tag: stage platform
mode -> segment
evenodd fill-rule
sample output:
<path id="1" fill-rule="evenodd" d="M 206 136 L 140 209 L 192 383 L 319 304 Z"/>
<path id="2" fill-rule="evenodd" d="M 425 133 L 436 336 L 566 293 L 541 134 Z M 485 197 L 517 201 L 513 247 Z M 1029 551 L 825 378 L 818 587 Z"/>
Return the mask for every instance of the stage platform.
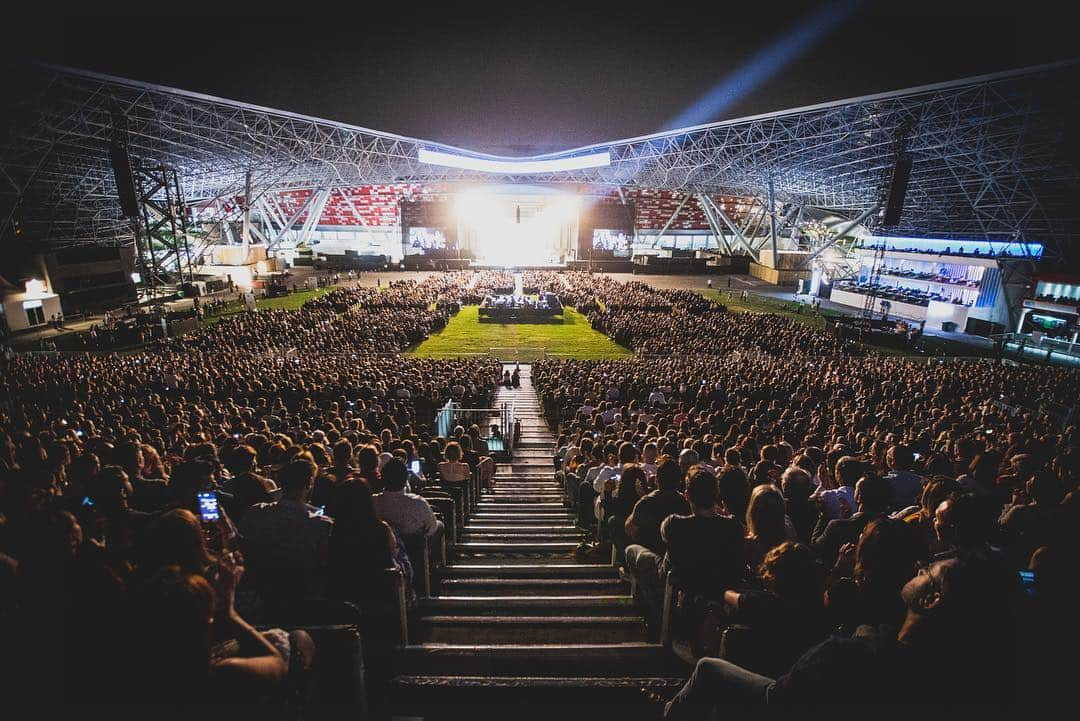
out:
<path id="1" fill-rule="evenodd" d="M 474 270 L 495 270 L 517 272 L 528 270 L 542 270 L 559 271 L 567 269 L 567 263 L 557 264 L 539 264 L 517 265 L 509 266 L 501 264 L 489 264 L 481 262 L 474 262 L 470 264 L 469 269 Z"/>
<path id="2" fill-rule="evenodd" d="M 516 323 L 555 323 L 562 322 L 563 307 L 557 295 L 553 293 L 544 293 L 535 298 L 522 295 L 510 295 L 488 296 L 479 307 L 478 316 L 479 322 Z"/>

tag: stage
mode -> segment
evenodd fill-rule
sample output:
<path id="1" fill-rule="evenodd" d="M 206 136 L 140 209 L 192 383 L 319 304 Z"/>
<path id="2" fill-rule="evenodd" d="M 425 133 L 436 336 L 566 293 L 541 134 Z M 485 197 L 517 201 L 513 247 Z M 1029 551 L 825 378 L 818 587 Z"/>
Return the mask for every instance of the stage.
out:
<path id="1" fill-rule="evenodd" d="M 479 308 L 479 322 L 515 323 L 562 323 L 563 306 L 555 293 L 545 293 L 536 297 L 521 295 L 502 295 L 486 297 Z"/>

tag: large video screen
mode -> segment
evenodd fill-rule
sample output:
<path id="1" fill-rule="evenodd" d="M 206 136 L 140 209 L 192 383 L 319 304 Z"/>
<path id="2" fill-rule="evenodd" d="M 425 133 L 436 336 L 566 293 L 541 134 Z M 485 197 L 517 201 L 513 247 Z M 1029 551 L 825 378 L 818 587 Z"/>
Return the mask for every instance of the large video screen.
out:
<path id="1" fill-rule="evenodd" d="M 619 230 L 599 229 L 594 229 L 593 233 L 592 246 L 593 250 L 598 251 L 610 251 L 617 257 L 630 257 L 631 253 L 631 243 L 632 237 L 623 231 Z"/>
<path id="2" fill-rule="evenodd" d="M 409 227 L 408 232 L 408 241 L 407 254 L 426 254 L 443 250 L 447 248 L 445 233 L 441 228 L 417 227 Z"/>

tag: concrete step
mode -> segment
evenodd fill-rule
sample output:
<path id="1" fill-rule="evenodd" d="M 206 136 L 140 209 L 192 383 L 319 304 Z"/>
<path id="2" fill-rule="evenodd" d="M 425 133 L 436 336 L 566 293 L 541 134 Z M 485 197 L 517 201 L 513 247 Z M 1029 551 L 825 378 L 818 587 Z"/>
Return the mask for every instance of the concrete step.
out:
<path id="1" fill-rule="evenodd" d="M 514 493 L 507 493 L 489 497 L 485 497 L 485 501 L 497 504 L 512 503 L 557 503 L 562 505 L 564 498 L 563 494 L 550 493 L 540 493 L 516 492 Z"/>
<path id="2" fill-rule="evenodd" d="M 461 536 L 459 543 L 481 542 L 486 543 L 510 543 L 553 542 L 566 541 L 578 544 L 584 539 L 585 533 L 575 530 L 563 532 L 529 531 L 516 530 L 497 532 L 487 532 L 467 530 Z"/>
<path id="3" fill-rule="evenodd" d="M 538 504 L 536 503 L 514 504 L 509 502 L 496 503 L 470 516 L 469 521 L 485 522 L 502 519 L 516 523 L 526 521 L 537 524 L 545 524 L 555 522 L 561 525 L 574 523 L 577 517 L 559 504 L 558 508 L 553 507 L 548 509 L 542 514 L 530 511 L 527 506 Z"/>
<path id="4" fill-rule="evenodd" d="M 513 491 L 563 491 L 562 487 L 550 478 L 534 478 L 524 479 L 517 477 L 513 478 L 495 479 L 492 489 L 485 489 L 482 494 L 481 500 L 488 495 L 496 495 Z"/>
<path id="5" fill-rule="evenodd" d="M 567 578 L 618 578 L 617 570 L 609 564 L 584 563 L 550 560 L 546 561 L 499 559 L 490 561 L 472 561 L 452 564 L 439 572 L 442 578 L 546 578 L 550 579 Z"/>
<path id="6" fill-rule="evenodd" d="M 470 521 L 479 524 L 495 524 L 499 523 L 514 524 L 543 524 L 547 523 L 558 524 L 572 524 L 576 518 L 573 514 L 564 511 L 548 513 L 537 513 L 521 515 L 502 512 L 485 512 L 475 513 L 470 516 Z"/>
<path id="7" fill-rule="evenodd" d="M 560 491 L 564 489 L 550 479 L 546 480 L 532 480 L 508 479 L 502 481 L 495 485 L 495 488 L 488 491 L 484 491 L 484 495 L 490 494 L 497 495 L 500 493 L 508 493 L 512 491 Z"/>
<path id="8" fill-rule="evenodd" d="M 627 595 L 569 595 L 531 596 L 501 594 L 488 596 L 468 595 L 456 596 L 442 595 L 421 601 L 420 611 L 423 616 L 457 615 L 478 616 L 506 616 L 521 615 L 549 617 L 570 615 L 581 616 L 631 616 L 638 618 L 633 599 Z"/>
<path id="9" fill-rule="evenodd" d="M 502 541 L 466 541 L 455 544 L 454 549 L 459 553 L 481 552 L 490 553 L 516 553 L 571 552 L 581 544 L 579 540 L 572 541 L 526 541 L 522 542 Z"/>
<path id="10" fill-rule="evenodd" d="M 463 674 L 502 677 L 524 674 L 543 677 L 598 676 L 609 678 L 623 676 L 638 676 L 643 668 L 657 669 L 664 668 L 674 672 L 682 671 L 680 662 L 659 645 L 633 642 L 605 644 L 528 644 L 484 645 L 418 644 L 403 648 L 400 657 L 401 665 L 414 674 L 422 670 L 430 674 Z"/>
<path id="11" fill-rule="evenodd" d="M 570 594 L 585 595 L 615 595 L 628 592 L 629 585 L 617 578 L 593 578 L 585 577 L 579 578 L 567 577 L 563 578 L 493 577 L 478 577 L 474 578 L 447 578 L 441 582 L 441 593 L 456 596 L 485 595 L 522 595 L 526 596 Z"/>
<path id="12" fill-rule="evenodd" d="M 622 721 L 655 721 L 660 715 L 659 706 L 647 700 L 640 689 L 646 688 L 665 697 L 672 697 L 685 681 L 685 676 L 645 676 L 640 673 L 624 677 L 584 676 L 536 676 L 527 674 L 493 677 L 482 673 L 477 675 L 413 675 L 403 674 L 394 678 L 390 683 L 391 706 L 396 717 L 422 719 L 426 721 L 459 721 L 466 718 L 472 721 L 550 721 L 554 719 L 618 719 Z"/>
<path id="13" fill-rule="evenodd" d="M 489 496 L 477 503 L 477 510 L 481 512 L 495 512 L 516 510 L 527 511 L 558 511 L 564 508 L 562 502 L 545 502 L 527 503 L 515 502 L 508 500 L 494 500 Z"/>
<path id="14" fill-rule="evenodd" d="M 533 644 L 572 643 L 585 638 L 594 643 L 644 642 L 646 634 L 643 621 L 635 616 L 560 615 L 556 616 L 523 615 L 495 616 L 455 615 L 422 616 L 419 620 L 419 637 L 428 643 Z"/>
<path id="15" fill-rule="evenodd" d="M 464 528 L 465 533 L 536 532 L 549 533 L 577 534 L 583 532 L 573 524 L 559 525 L 545 525 L 541 524 L 533 525 L 500 525 L 492 523 L 476 524 L 468 523 Z"/>

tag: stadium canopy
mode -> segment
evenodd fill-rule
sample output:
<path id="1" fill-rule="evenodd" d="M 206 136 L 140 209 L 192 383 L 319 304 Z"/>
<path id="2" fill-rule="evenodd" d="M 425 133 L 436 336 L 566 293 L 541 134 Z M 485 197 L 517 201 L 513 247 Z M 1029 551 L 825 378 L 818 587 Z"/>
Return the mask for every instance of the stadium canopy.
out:
<path id="1" fill-rule="evenodd" d="M 888 228 L 889 235 L 1040 242 L 1047 247 L 1046 259 L 1061 261 L 1076 239 L 1078 174 L 1075 162 L 1078 64 L 1059 63 L 827 103 L 610 142 L 529 158 L 506 158 L 303 115 L 85 71 L 37 64 L 14 69 L 0 140 L 0 240 L 17 230 L 42 247 L 130 241 L 133 231 L 122 215 L 108 151 L 118 125 L 124 125 L 132 159 L 175 168 L 187 203 L 249 197 L 286 188 L 330 188 L 372 184 L 484 182 L 588 185 L 606 193 L 629 188 L 661 189 L 689 194 L 723 194 L 773 202 L 789 218 L 806 210 L 824 211 L 874 227 L 893 168 L 900 153 L 911 153 L 912 167 L 900 226 Z"/>

